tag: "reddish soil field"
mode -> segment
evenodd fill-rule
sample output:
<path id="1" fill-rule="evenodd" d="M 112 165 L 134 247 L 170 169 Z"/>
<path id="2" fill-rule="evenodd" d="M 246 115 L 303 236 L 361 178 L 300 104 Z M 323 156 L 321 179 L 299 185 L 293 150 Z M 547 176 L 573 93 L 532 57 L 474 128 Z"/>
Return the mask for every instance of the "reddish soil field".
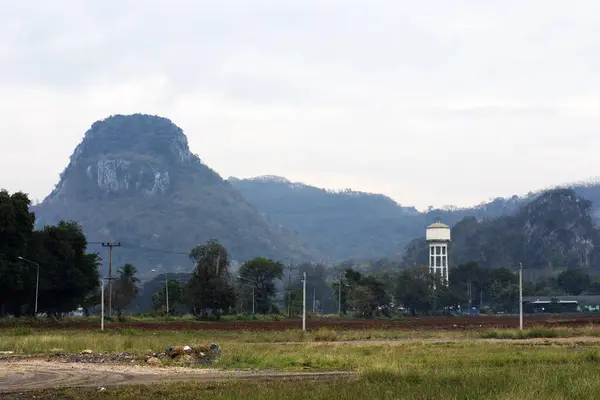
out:
<path id="1" fill-rule="evenodd" d="M 456 330 L 506 328 L 518 328 L 519 321 L 518 316 L 458 316 L 456 317 L 421 317 L 387 320 L 311 319 L 307 319 L 307 329 L 311 330 L 326 327 L 336 329 L 384 329 L 407 330 Z M 277 321 L 238 321 L 216 322 L 139 322 L 105 323 L 105 329 L 110 330 L 116 329 L 131 328 L 139 330 L 217 330 L 280 331 L 291 329 L 299 329 L 302 325 L 301 319 Z M 600 315 L 552 315 L 528 315 L 523 318 L 525 327 L 541 326 L 548 327 L 579 327 L 594 324 L 600 324 Z M 79 329 L 92 330 L 99 329 L 99 325 L 86 322 L 65 321 L 56 323 L 45 321 L 37 324 L 16 322 L 15 324 L 4 323 L 0 325 L 0 329 L 18 326 L 53 329 Z"/>

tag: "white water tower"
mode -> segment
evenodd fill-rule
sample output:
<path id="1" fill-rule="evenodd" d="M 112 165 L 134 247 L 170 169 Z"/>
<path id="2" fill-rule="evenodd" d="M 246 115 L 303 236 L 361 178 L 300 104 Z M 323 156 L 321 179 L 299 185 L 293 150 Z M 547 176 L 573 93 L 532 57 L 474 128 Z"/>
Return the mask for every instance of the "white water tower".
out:
<path id="1" fill-rule="evenodd" d="M 442 223 L 439 218 L 435 222 L 427 227 L 426 232 L 426 240 L 429 246 L 429 264 L 430 272 L 435 274 L 439 273 L 445 285 L 447 285 L 449 277 L 448 276 L 449 265 L 448 258 L 448 248 L 451 238 L 450 227 Z"/>

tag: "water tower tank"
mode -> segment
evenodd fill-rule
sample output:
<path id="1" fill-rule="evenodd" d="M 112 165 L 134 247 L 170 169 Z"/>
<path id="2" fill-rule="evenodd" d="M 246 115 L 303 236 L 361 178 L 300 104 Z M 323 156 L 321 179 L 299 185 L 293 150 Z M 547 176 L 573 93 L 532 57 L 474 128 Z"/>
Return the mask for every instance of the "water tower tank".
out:
<path id="1" fill-rule="evenodd" d="M 432 274 L 439 275 L 445 285 L 448 285 L 449 273 L 449 250 L 448 246 L 451 241 L 450 227 L 444 224 L 438 219 L 434 223 L 428 226 L 426 230 L 426 239 L 429 249 L 429 269 Z"/>
<path id="2" fill-rule="evenodd" d="M 447 242 L 451 241 L 451 231 L 449 226 L 440 222 L 439 218 L 437 221 L 427 227 L 426 232 L 426 241 L 436 241 Z"/>

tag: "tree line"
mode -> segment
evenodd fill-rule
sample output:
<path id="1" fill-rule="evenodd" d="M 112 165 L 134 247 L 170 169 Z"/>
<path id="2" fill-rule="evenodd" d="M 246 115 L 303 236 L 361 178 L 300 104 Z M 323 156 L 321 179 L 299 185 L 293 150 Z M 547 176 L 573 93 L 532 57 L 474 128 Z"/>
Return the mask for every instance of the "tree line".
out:
<path id="1" fill-rule="evenodd" d="M 0 316 L 11 315 L 18 316 L 35 314 L 36 296 L 39 304 L 38 312 L 56 315 L 70 311 L 92 300 L 95 290 L 100 286 L 98 269 L 100 262 L 99 254 L 87 253 L 87 240 L 79 225 L 74 222 L 61 221 L 57 225 L 47 226 L 40 230 L 34 230 L 35 215 L 28 210 L 31 203 L 27 195 L 20 192 L 11 195 L 4 189 L 0 193 Z"/>
<path id="2" fill-rule="evenodd" d="M 192 249 L 188 255 L 194 263 L 194 271 L 184 279 L 166 275 L 164 283 L 151 296 L 155 314 L 191 313 L 199 317 L 220 318 L 222 314 L 241 313 L 299 315 L 302 311 L 303 287 L 302 278 L 306 273 L 306 309 L 322 314 L 346 314 L 365 318 L 398 314 L 427 315 L 453 312 L 460 309 L 475 307 L 496 312 L 515 312 L 518 308 L 518 276 L 510 268 L 485 268 L 472 261 L 450 269 L 448 287 L 430 274 L 427 267 L 409 267 L 380 260 L 367 265 L 348 261 L 331 268 L 321 264 L 303 263 L 296 266 L 294 274 L 285 276 L 283 262 L 261 257 L 246 261 L 233 276 L 228 251 L 218 240 L 213 239 Z M 39 230 L 34 229 L 35 215 L 29 211 L 30 201 L 26 195 L 19 192 L 11 195 L 3 189 L 0 193 L 0 316 L 11 315 L 15 316 L 34 315 L 36 311 L 52 316 L 59 316 L 81 307 L 86 314 L 96 313 L 100 307 L 101 290 L 100 265 L 100 254 L 87 251 L 88 243 L 80 225 L 72 221 L 63 221 Z M 564 294 L 600 294 L 600 282 L 579 269 L 567 269 L 558 275 L 534 282 L 524 281 L 524 295 L 558 296 Z M 125 264 L 118 268 L 113 281 L 112 298 L 108 302 L 108 294 L 105 289 L 105 306 L 110 304 L 117 315 L 134 312 L 132 305 L 143 289 L 137 276 L 137 268 L 131 264 Z"/>

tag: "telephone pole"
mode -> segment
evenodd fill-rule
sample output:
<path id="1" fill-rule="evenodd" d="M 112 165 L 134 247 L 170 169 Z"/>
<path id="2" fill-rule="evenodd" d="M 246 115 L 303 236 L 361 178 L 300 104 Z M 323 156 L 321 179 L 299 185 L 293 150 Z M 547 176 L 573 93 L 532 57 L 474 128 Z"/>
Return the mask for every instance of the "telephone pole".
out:
<path id="1" fill-rule="evenodd" d="M 519 263 L 519 326 L 520 330 L 523 330 L 523 291 L 522 274 L 523 268 L 522 263 Z"/>
<path id="2" fill-rule="evenodd" d="M 306 272 L 304 272 L 302 281 L 303 283 L 303 314 L 302 327 L 303 331 L 306 331 Z"/>
<path id="3" fill-rule="evenodd" d="M 288 317 L 292 318 L 291 317 L 291 294 L 290 290 L 291 284 L 291 271 L 297 268 L 293 266 L 292 260 L 293 259 L 289 258 L 290 264 L 289 266 L 284 266 L 284 270 L 288 270 L 288 285 L 287 289 L 288 307 Z"/>
<path id="4" fill-rule="evenodd" d="M 342 290 L 342 282 L 343 276 L 341 272 L 340 274 L 339 282 L 338 295 L 338 314 L 341 318 L 342 311 L 341 313 L 341 308 Z"/>
<path id="5" fill-rule="evenodd" d="M 112 253 L 113 247 L 120 247 L 121 243 L 120 242 L 116 243 L 112 242 L 105 242 L 107 243 L 102 243 L 102 247 L 108 247 L 109 249 L 109 278 L 108 276 L 109 284 L 109 317 L 113 316 L 112 315 Z"/>
<path id="6" fill-rule="evenodd" d="M 169 314 L 169 301 L 168 282 L 168 276 L 166 271 L 165 273 L 165 282 L 166 300 L 166 312 L 168 316 Z"/>

